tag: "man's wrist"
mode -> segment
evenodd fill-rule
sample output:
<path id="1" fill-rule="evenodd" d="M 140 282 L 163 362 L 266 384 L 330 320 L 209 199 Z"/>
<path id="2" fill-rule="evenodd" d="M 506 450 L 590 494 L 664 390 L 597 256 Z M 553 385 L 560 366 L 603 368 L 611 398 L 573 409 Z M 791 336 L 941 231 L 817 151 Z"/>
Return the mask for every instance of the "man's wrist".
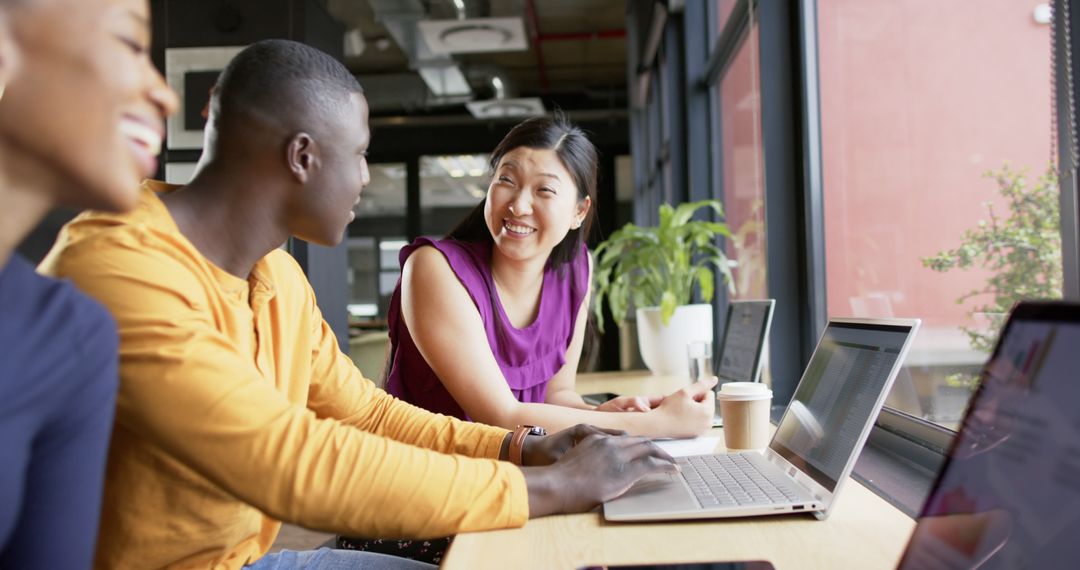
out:
<path id="1" fill-rule="evenodd" d="M 526 425 L 520 425 L 512 433 L 509 444 L 508 453 L 508 459 L 510 462 L 520 466 L 531 464 L 530 461 L 534 459 L 525 454 L 526 446 L 532 447 L 537 438 L 534 436 L 542 436 L 546 435 L 546 431 L 542 427 Z"/>
<path id="2" fill-rule="evenodd" d="M 509 448 L 512 437 L 514 433 L 513 431 L 508 431 L 504 437 L 501 444 L 500 449 L 498 456 L 498 460 L 503 461 L 509 461 Z"/>
<path id="3" fill-rule="evenodd" d="M 550 463 L 543 460 L 543 458 L 537 455 L 541 453 L 539 444 L 546 436 L 529 436 L 524 439 L 522 450 L 522 465 L 532 466 L 543 465 Z"/>
<path id="4" fill-rule="evenodd" d="M 564 511 L 561 501 L 561 494 L 555 490 L 561 486 L 555 484 L 555 468 L 549 467 L 525 467 L 521 469 L 525 479 L 528 492 L 529 514 L 530 518 L 534 518 L 559 513 Z"/>

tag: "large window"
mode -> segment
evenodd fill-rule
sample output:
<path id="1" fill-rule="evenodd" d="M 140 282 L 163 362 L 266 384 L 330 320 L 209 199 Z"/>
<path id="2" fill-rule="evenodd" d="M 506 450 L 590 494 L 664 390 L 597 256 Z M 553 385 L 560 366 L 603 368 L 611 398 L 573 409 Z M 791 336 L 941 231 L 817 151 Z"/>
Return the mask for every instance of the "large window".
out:
<path id="1" fill-rule="evenodd" d="M 1050 26 L 1033 18 L 1036 0 L 896 0 L 888 2 L 857 0 L 818 0 L 822 167 L 825 224 L 827 301 L 830 316 L 919 317 L 924 324 L 888 403 L 897 409 L 952 428 L 960 418 L 1009 296 L 1018 293 L 1028 297 L 1060 296 L 1061 280 L 1056 183 L 1043 178 L 1052 159 Z M 950 261 L 969 257 L 976 261 L 971 268 L 949 267 Z M 985 254 L 992 256 L 988 266 L 979 262 Z"/>
<path id="2" fill-rule="evenodd" d="M 490 180 L 487 155 L 453 155 L 451 156 L 426 156 L 420 158 L 420 174 L 421 234 L 427 236 L 442 237 L 452 229 L 485 197 Z"/>
<path id="3" fill-rule="evenodd" d="M 763 133 L 761 31 L 756 2 L 717 1 L 708 5 L 708 35 L 712 36 L 705 73 L 709 99 L 710 131 L 708 135 L 709 171 L 713 196 L 721 201 L 724 209 L 723 218 L 732 234 L 722 242 L 732 266 L 734 295 L 726 295 L 722 289 L 714 302 L 717 334 L 722 336 L 728 299 L 761 299 L 770 297 L 768 278 L 768 241 L 766 219 L 766 165 Z M 765 382 L 772 384 L 772 359 L 766 355 L 762 377 Z M 700 149 L 690 148 L 691 161 Z"/>
<path id="4" fill-rule="evenodd" d="M 371 182 L 364 188 L 360 204 L 354 208 L 356 218 L 349 228 L 347 278 L 349 286 L 348 308 L 350 320 L 355 323 L 370 323 L 379 327 L 385 318 L 389 300 L 399 274 L 395 251 L 404 243 L 406 232 L 406 165 L 402 163 L 370 164 Z"/>
<path id="5" fill-rule="evenodd" d="M 716 16 L 716 25 L 715 30 L 722 30 L 727 23 L 731 16 L 736 4 L 736 0 L 716 0 L 715 8 Z"/>
<path id="6" fill-rule="evenodd" d="M 403 163 L 371 164 L 371 182 L 364 190 L 360 204 L 356 208 L 356 220 L 350 225 L 348 243 L 349 314 L 353 322 L 366 327 L 384 327 L 389 301 L 400 275 L 399 252 L 407 243 L 407 165 Z M 426 156 L 420 158 L 420 235 L 442 237 L 461 221 L 486 194 L 489 178 L 486 155 L 458 155 Z"/>
<path id="7" fill-rule="evenodd" d="M 760 63 L 758 48 L 758 28 L 752 19 L 748 30 L 739 44 L 716 85 L 719 109 L 718 120 L 721 161 L 721 180 L 720 197 L 725 210 L 725 218 L 733 236 L 726 241 L 727 254 L 736 264 L 733 269 L 736 291 L 735 298 L 767 298 L 766 260 L 764 161 L 761 130 Z"/>
<path id="8" fill-rule="evenodd" d="M 645 202 L 646 211 L 642 222 L 652 225 L 659 222 L 657 210 L 668 192 L 663 185 L 663 167 L 665 163 L 662 153 L 663 149 L 663 134 L 661 124 L 662 109 L 664 104 L 661 86 L 661 73 L 654 72 L 653 79 L 650 83 L 646 110 L 647 120 L 646 134 L 650 160 L 647 165 L 647 179 L 649 186 L 647 195 L 650 199 Z"/>

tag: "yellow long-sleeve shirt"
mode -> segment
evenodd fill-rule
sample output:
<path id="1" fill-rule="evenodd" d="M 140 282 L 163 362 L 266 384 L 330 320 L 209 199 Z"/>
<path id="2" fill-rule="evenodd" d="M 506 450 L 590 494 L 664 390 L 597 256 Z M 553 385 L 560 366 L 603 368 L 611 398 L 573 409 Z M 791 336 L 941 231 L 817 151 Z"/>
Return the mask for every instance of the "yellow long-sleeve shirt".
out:
<path id="1" fill-rule="evenodd" d="M 181 233 L 155 192 L 169 189 L 160 183 L 146 182 L 136 210 L 126 215 L 84 214 L 66 226 L 41 270 L 72 281 L 111 310 L 119 325 L 121 386 L 111 448 L 96 565 L 105 568 L 238 568 L 266 554 L 283 520 L 311 528 L 362 536 L 431 537 L 476 530 L 521 526 L 528 517 L 527 489 L 520 469 L 495 459 L 507 431 L 431 414 L 406 404 L 375 388 L 339 349 L 300 267 L 284 251 L 275 251 L 258 262 L 247 281 L 231 275 L 206 260 Z"/>

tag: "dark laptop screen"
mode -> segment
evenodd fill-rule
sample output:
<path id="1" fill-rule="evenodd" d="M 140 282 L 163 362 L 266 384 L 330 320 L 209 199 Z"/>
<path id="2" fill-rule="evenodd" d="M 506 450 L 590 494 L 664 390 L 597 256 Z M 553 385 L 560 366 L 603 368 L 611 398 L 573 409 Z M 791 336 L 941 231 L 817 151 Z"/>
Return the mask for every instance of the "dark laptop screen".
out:
<path id="1" fill-rule="evenodd" d="M 1080 353 L 1080 306 L 1055 303 L 1021 304 L 1014 313 L 993 354 L 983 370 L 980 383 L 946 463 L 924 507 L 901 564 L 901 568 L 1080 568 Z"/>
<path id="2" fill-rule="evenodd" d="M 772 449 L 801 469 L 829 491 L 834 490 L 867 425 L 876 418 L 879 400 L 886 389 L 893 369 L 912 330 L 911 326 L 834 322 L 829 322 L 770 444 Z"/>
<path id="3" fill-rule="evenodd" d="M 757 382 L 759 373 L 762 350 L 773 305 L 773 301 L 738 301 L 729 304 L 723 338 L 720 349 L 720 356 L 717 374 L 721 382 Z"/>

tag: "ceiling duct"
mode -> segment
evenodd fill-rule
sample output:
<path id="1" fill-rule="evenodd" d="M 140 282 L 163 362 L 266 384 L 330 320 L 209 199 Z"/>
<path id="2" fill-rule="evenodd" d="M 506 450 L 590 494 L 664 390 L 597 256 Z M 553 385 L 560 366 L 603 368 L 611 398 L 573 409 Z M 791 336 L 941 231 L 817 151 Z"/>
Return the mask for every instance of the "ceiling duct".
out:
<path id="1" fill-rule="evenodd" d="M 418 72 L 427 86 L 436 97 L 472 97 L 472 91 L 460 68 L 452 58 L 445 54 L 435 54 L 428 47 L 418 29 L 418 24 L 429 16 L 419 0 L 369 0 L 377 21 L 384 26 L 403 51 L 409 60 L 410 67 Z"/>
<path id="2" fill-rule="evenodd" d="M 461 105 L 471 100 L 473 96 L 434 96 L 422 78 L 417 73 L 403 72 L 399 73 L 366 75 L 356 78 L 361 82 L 369 108 L 373 114 L 404 113 L 413 113 L 438 107 Z"/>
<path id="3" fill-rule="evenodd" d="M 453 7 L 457 19 L 462 20 L 473 18 L 482 18 L 489 17 L 491 12 L 490 4 L 490 0 L 448 0 Z"/>
<path id="4" fill-rule="evenodd" d="M 487 83 L 491 90 L 492 99 L 466 102 L 466 107 L 473 116 L 478 119 L 488 119 L 514 117 L 540 116 L 545 114 L 545 109 L 542 102 L 539 98 L 519 98 L 516 84 L 509 77 L 502 68 L 492 65 L 472 65 L 467 68 L 467 74 L 474 84 Z"/>
<path id="5" fill-rule="evenodd" d="M 433 96 L 429 98 L 416 97 L 416 82 L 404 77 L 385 78 L 386 82 L 395 84 L 399 88 L 383 91 L 395 94 L 394 100 L 371 101 L 372 108 L 408 110 L 416 105 L 425 107 L 466 102 L 470 112 L 477 118 L 497 118 L 542 115 L 545 109 L 538 98 L 518 99 L 516 90 L 506 74 L 492 66 L 469 70 L 469 79 L 451 54 L 525 50 L 528 46 L 522 18 L 490 18 L 490 2 L 486 0 L 449 0 L 443 3 L 431 3 L 431 14 L 420 0 L 368 0 L 378 21 L 398 44 L 408 59 L 410 68 L 416 71 Z M 475 96 L 469 80 L 490 85 L 494 98 L 484 101 L 470 101 Z"/>
<path id="6" fill-rule="evenodd" d="M 502 66 L 485 63 L 471 63 L 464 66 L 464 71 L 471 84 L 475 86 L 484 85 L 486 89 L 477 89 L 478 95 L 485 96 L 489 94 L 488 89 L 493 97 L 499 99 L 516 97 L 518 93 L 517 85 Z"/>

